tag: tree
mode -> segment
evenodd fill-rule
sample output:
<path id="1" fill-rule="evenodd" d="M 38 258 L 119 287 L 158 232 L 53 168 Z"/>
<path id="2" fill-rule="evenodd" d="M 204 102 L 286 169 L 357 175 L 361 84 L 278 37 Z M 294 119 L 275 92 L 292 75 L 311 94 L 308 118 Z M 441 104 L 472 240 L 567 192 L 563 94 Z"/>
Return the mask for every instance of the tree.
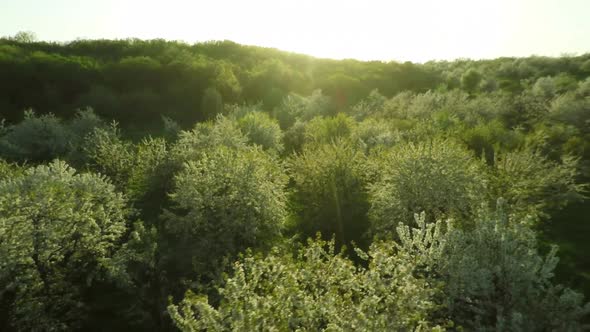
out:
<path id="1" fill-rule="evenodd" d="M 168 117 L 164 116 L 162 116 L 163 127 L 164 137 L 165 138 L 169 141 L 175 141 L 178 137 L 179 132 L 180 134 L 181 128 L 179 124 L 179 123 Z"/>
<path id="2" fill-rule="evenodd" d="M 38 116 L 31 110 L 26 110 L 23 121 L 18 124 L 8 127 L 5 134 L 0 139 L 0 154 L 5 158 L 14 161 L 27 161 L 35 163 L 50 161 L 55 158 L 64 156 L 68 150 L 69 134 L 60 119 L 56 118 L 53 114 L 49 114 Z"/>
<path id="3" fill-rule="evenodd" d="M 238 126 L 244 135 L 248 138 L 249 142 L 260 146 L 264 149 L 274 151 L 279 153 L 283 151 L 283 142 L 282 144 L 283 134 L 276 120 L 272 119 L 268 114 L 261 111 L 251 111 L 237 119 Z"/>
<path id="4" fill-rule="evenodd" d="M 590 97 L 590 76 L 583 81 L 579 82 L 578 88 L 576 92 L 578 96 L 586 98 Z"/>
<path id="5" fill-rule="evenodd" d="M 525 219 L 510 219 L 505 210 L 505 203 L 499 199 L 496 212 L 483 208 L 478 211 L 473 222 L 474 227 L 467 230 L 450 221 L 428 224 L 423 214 L 416 218 L 417 227 L 412 229 L 406 225 L 398 226 L 398 232 L 402 252 L 406 252 L 421 268 L 417 270 L 433 283 L 443 282 L 442 315 L 449 318 L 458 326 L 467 330 L 488 331 L 508 330 L 513 331 L 536 331 L 545 330 L 582 331 L 582 320 L 590 311 L 590 304 L 583 305 L 583 295 L 552 283 L 553 271 L 558 261 L 555 247 L 544 257 L 538 254 L 534 232 Z"/>
<path id="6" fill-rule="evenodd" d="M 475 69 L 472 68 L 468 70 L 461 76 L 461 88 L 471 94 L 475 93 L 477 90 L 482 79 L 482 76 L 480 72 Z"/>
<path id="7" fill-rule="evenodd" d="M 370 202 L 371 230 L 373 234 L 381 234 L 385 231 L 393 231 L 399 223 L 411 221 L 414 214 L 425 210 L 431 221 L 445 217 L 452 217 L 467 221 L 472 214 L 474 209 L 485 199 L 485 182 L 482 176 L 483 170 L 480 162 L 461 146 L 449 140 L 435 140 L 417 143 L 409 143 L 398 145 L 375 160 L 375 168 L 382 170 L 380 176 L 370 189 Z"/>
<path id="8" fill-rule="evenodd" d="M 133 146 L 130 142 L 124 141 L 121 137 L 120 130 L 115 122 L 110 127 L 102 128 L 95 128 L 92 133 L 85 137 L 85 141 L 82 146 L 84 161 L 86 165 L 96 172 L 103 174 L 109 177 L 120 191 L 125 191 L 129 177 L 133 169 L 135 158 Z"/>
<path id="9" fill-rule="evenodd" d="M 122 101 L 118 94 L 115 93 L 112 88 L 97 84 L 91 86 L 88 90 L 80 94 L 75 104 L 80 107 L 90 107 L 106 118 L 117 118 L 123 110 L 121 105 Z"/>
<path id="10" fill-rule="evenodd" d="M 66 158 L 78 164 L 83 157 L 83 147 L 86 136 L 92 133 L 95 128 L 105 128 L 104 122 L 95 114 L 91 108 L 78 110 L 74 118 L 66 123 L 51 113 L 38 116 L 31 110 L 25 111 L 24 118 L 20 123 L 3 128 L 0 132 L 0 154 L 11 161 L 26 161 L 36 163 L 47 162 L 55 158 Z"/>
<path id="11" fill-rule="evenodd" d="M 215 75 L 212 81 L 214 89 L 219 92 L 222 97 L 230 102 L 236 102 L 242 91 L 241 85 L 238 79 L 235 75 L 234 70 L 235 65 L 232 64 L 232 63 L 221 60 L 214 63 L 214 67 Z"/>
<path id="12" fill-rule="evenodd" d="M 11 39 L 20 43 L 32 43 L 37 41 L 37 36 L 34 32 L 30 31 L 18 31 Z"/>
<path id="13" fill-rule="evenodd" d="M 323 95 L 321 90 L 315 90 L 310 96 L 306 97 L 300 96 L 296 94 L 290 94 L 284 98 L 282 104 L 275 108 L 273 113 L 278 120 L 281 128 L 286 129 L 293 125 L 297 120 L 308 121 L 317 116 L 325 116 L 334 115 L 335 111 L 334 105 L 329 97 Z"/>
<path id="14" fill-rule="evenodd" d="M 554 97 L 556 92 L 556 86 L 553 77 L 542 77 L 537 80 L 533 86 L 532 90 L 533 94 L 534 94 L 548 100 Z"/>
<path id="15" fill-rule="evenodd" d="M 69 164 L 75 167 L 83 167 L 88 158 L 87 157 L 85 149 L 88 145 L 87 138 L 95 135 L 95 130 L 108 130 L 108 126 L 103 120 L 95 114 L 92 108 L 88 108 L 84 109 L 80 109 L 72 120 L 65 124 L 64 128 L 68 133 L 69 138 L 68 151 L 65 157 Z"/>
<path id="16" fill-rule="evenodd" d="M 336 106 L 338 110 L 342 110 L 350 104 L 355 103 L 359 101 L 359 95 L 366 95 L 370 91 L 364 91 L 364 87 L 358 77 L 350 76 L 343 73 L 335 73 L 322 79 L 317 83 L 321 90 L 325 92 L 332 97 L 334 105 Z"/>
<path id="17" fill-rule="evenodd" d="M 401 140 L 400 134 L 392 130 L 391 124 L 386 121 L 382 121 L 372 118 L 367 118 L 354 127 L 351 137 L 351 141 L 360 147 L 367 153 L 374 149 L 381 148 L 389 148 Z"/>
<path id="18" fill-rule="evenodd" d="M 586 123 L 590 122 L 590 116 L 588 110 L 590 110 L 590 98 L 578 98 L 572 93 L 566 93 L 568 94 L 563 94 L 553 100 L 550 105 L 549 112 L 550 117 L 555 120 L 578 127 L 583 130 L 587 131 Z"/>
<path id="19" fill-rule="evenodd" d="M 357 250 L 358 254 L 368 260 L 368 268 L 356 267 L 341 254 L 334 255 L 334 244 L 317 241 L 311 241 L 294 257 L 277 249 L 265 257 L 248 255 L 234 265 L 234 273 L 219 291 L 223 298 L 216 309 L 208 303 L 207 297 L 189 292 L 179 305 L 170 305 L 168 309 L 174 322 L 183 331 L 206 330 L 280 330 L 284 329 L 319 330 L 417 330 L 428 328 L 439 330 L 447 326 L 459 329 L 486 331 L 508 330 L 512 331 L 563 330 L 577 331 L 583 329 L 582 320 L 590 311 L 590 304 L 584 304 L 582 295 L 552 283 L 553 271 L 557 262 L 554 249 L 545 257 L 538 255 L 534 233 L 523 221 L 509 220 L 503 209 L 504 203 L 500 200 L 496 211 L 480 209 L 473 220 L 474 228 L 465 229 L 450 221 L 427 222 L 425 214 L 415 215 L 415 226 L 400 224 L 397 228 L 397 241 L 388 240 L 375 242 L 367 253 Z"/>
<path id="20" fill-rule="evenodd" d="M 202 151 L 207 150 L 212 150 L 222 146 L 234 149 L 243 149 L 247 147 L 248 139 L 242 132 L 235 121 L 222 115 L 218 115 L 214 122 L 197 123 L 193 129 L 189 131 L 181 131 L 178 136 L 177 140 L 171 149 L 172 158 L 181 163 L 186 161 L 199 159 Z"/>
<path id="21" fill-rule="evenodd" d="M 218 290 L 223 299 L 217 309 L 210 304 L 206 296 L 187 292 L 185 298 L 177 305 L 170 304 L 168 310 L 176 326 L 182 331 L 249 331 L 253 330 L 274 331 L 337 331 L 360 330 L 364 331 L 443 330 L 437 323 L 429 320 L 430 316 L 437 308 L 434 300 L 440 289 L 411 274 L 415 267 L 407 257 L 399 255 L 393 243 L 382 243 L 372 246 L 368 253 L 358 252 L 368 260 L 368 268 L 358 268 L 341 253 L 335 254 L 335 242 L 309 241 L 307 246 L 299 250 L 295 256 L 276 249 L 266 257 L 248 255 L 235 264 L 232 276 L 226 277 L 224 286 Z"/>
<path id="22" fill-rule="evenodd" d="M 333 142 L 337 140 L 344 140 L 349 138 L 357 124 L 352 118 L 340 112 L 336 117 L 316 117 L 312 119 L 306 125 L 305 133 L 306 143 L 313 144 L 325 144 Z"/>
<path id="23" fill-rule="evenodd" d="M 89 304 L 84 296 L 95 282 L 108 277 L 108 267 L 127 228 L 128 211 L 125 200 L 103 176 L 91 174 L 78 174 L 64 162 L 55 161 L 47 166 L 42 165 L 26 170 L 23 176 L 0 181 L 0 291 L 0 301 L 11 301 L 10 325 L 19 330 L 69 330 L 77 328 L 86 317 Z"/>
<path id="24" fill-rule="evenodd" d="M 22 174 L 25 168 L 19 166 L 19 165 L 12 163 L 10 163 L 2 159 L 0 159 L 0 181 L 16 178 Z"/>
<path id="25" fill-rule="evenodd" d="M 301 154 L 296 155 L 291 158 L 288 165 L 290 175 L 293 180 L 291 199 L 293 215 L 292 226 L 294 231 L 301 232 L 304 237 L 312 237 L 319 231 L 326 239 L 334 236 L 338 245 L 348 244 L 352 241 L 359 245 L 367 243 L 365 236 L 368 226 L 367 214 L 368 208 L 366 162 L 364 155 L 346 142 L 339 141 L 326 144 L 306 147 Z"/>
<path id="26" fill-rule="evenodd" d="M 295 152 L 300 153 L 305 143 L 305 137 L 306 127 L 305 123 L 298 120 L 295 123 L 286 130 L 285 130 L 283 138 L 284 142 L 285 149 L 285 153 L 288 154 Z"/>
<path id="27" fill-rule="evenodd" d="M 167 207 L 169 203 L 167 193 L 171 190 L 174 174 L 180 170 L 179 162 L 171 158 L 168 144 L 163 138 L 153 138 L 149 137 L 134 145 L 132 153 L 132 166 L 129 172 L 126 187 L 126 193 L 128 196 L 142 212 L 142 218 L 146 221 L 156 221 L 158 215 L 163 207 Z"/>
<path id="28" fill-rule="evenodd" d="M 511 130 L 505 127 L 499 119 L 487 121 L 482 121 L 475 125 L 469 125 L 462 123 L 458 126 L 459 130 L 456 135 L 477 155 L 484 157 L 488 164 L 493 164 L 494 156 L 502 151 L 508 151 L 513 150 L 524 144 L 524 133 L 520 129 Z"/>
<path id="29" fill-rule="evenodd" d="M 383 109 L 386 102 L 387 102 L 387 98 L 380 94 L 378 90 L 372 90 L 368 96 L 356 104 L 352 108 L 352 113 L 354 117 L 358 120 L 362 120 L 368 117 L 373 117 L 380 113 Z"/>
<path id="30" fill-rule="evenodd" d="M 204 92 L 202 97 L 201 108 L 201 112 L 204 116 L 202 118 L 206 120 L 210 119 L 214 119 L 217 115 L 223 113 L 223 100 L 221 94 L 214 88 L 207 88 Z"/>
<path id="31" fill-rule="evenodd" d="M 224 259 L 232 258 L 247 247 L 268 247 L 280 235 L 286 214 L 286 196 L 283 190 L 287 180 L 280 167 L 273 158 L 258 149 L 236 150 L 221 146 L 213 150 L 204 151 L 198 160 L 186 163 L 183 170 L 175 176 L 174 187 L 170 195 L 172 202 L 172 208 L 164 213 L 165 227 L 167 233 L 173 240 L 174 248 L 170 272 L 178 269 L 183 277 L 200 277 L 205 280 L 217 277 L 222 270 Z M 183 252 L 182 257 L 178 257 L 177 252 Z"/>
<path id="32" fill-rule="evenodd" d="M 498 90 L 498 81 L 492 78 L 488 78 L 482 81 L 481 80 L 480 87 L 481 91 L 489 93 L 493 92 Z"/>
<path id="33" fill-rule="evenodd" d="M 565 156 L 561 163 L 548 160 L 538 152 L 529 150 L 519 150 L 496 155 L 490 181 L 490 187 L 493 197 L 504 197 L 508 203 L 509 211 L 520 216 L 529 215 L 540 217 L 548 217 L 548 213 L 564 207 L 570 202 L 582 199 L 586 186 L 576 183 L 578 160 L 570 156 Z"/>

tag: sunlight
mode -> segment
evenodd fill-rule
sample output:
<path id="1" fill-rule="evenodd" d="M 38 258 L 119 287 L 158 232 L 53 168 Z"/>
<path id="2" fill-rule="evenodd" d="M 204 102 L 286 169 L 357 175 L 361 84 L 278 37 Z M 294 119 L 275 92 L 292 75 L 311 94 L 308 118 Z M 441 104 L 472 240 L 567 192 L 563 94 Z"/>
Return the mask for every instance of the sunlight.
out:
<path id="1" fill-rule="evenodd" d="M 590 50 L 587 36 L 590 29 L 590 22 L 587 18 L 588 0 L 447 0 L 339 0 L 259 0 L 247 1 L 227 0 L 205 1 L 179 0 L 125 0 L 87 1 L 83 6 L 76 0 L 54 0 L 50 7 L 39 0 L 11 2 L 4 7 L 0 30 L 8 36 L 22 30 L 36 31 L 41 39 L 65 41 L 81 38 L 128 38 L 182 40 L 190 43 L 214 40 L 231 40 L 239 43 L 277 48 L 321 57 L 413 61 L 423 62 L 431 59 L 480 58 L 492 58 L 502 56 L 528 56 L 534 54 L 557 56 L 564 52 L 580 54 Z"/>
<path id="2" fill-rule="evenodd" d="M 119 29 L 127 34 L 141 38 L 155 38 L 180 39 L 189 42 L 217 39 L 228 39 L 240 43 L 272 47 L 328 58 L 391 59 L 421 61 L 462 57 L 486 57 L 502 48 L 501 42 L 506 38 L 507 18 L 502 16 L 506 12 L 504 2 L 477 2 L 466 0 L 444 2 L 428 0 L 416 1 L 264 1 L 245 2 L 223 1 L 205 4 L 191 1 L 172 0 L 164 3 L 125 2 L 118 12 Z"/>

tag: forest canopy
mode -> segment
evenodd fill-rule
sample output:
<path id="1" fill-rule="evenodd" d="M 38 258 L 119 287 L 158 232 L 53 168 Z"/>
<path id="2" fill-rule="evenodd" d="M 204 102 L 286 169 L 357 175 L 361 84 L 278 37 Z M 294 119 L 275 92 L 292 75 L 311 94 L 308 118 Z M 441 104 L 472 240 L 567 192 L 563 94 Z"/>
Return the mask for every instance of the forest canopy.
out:
<path id="1" fill-rule="evenodd" d="M 464 330 L 493 331 L 580 331 L 589 322 L 590 262 L 587 256 L 590 206 L 586 198 L 590 181 L 590 55 L 443 61 L 412 63 L 324 59 L 221 40 L 195 44 L 161 40 L 78 40 L 66 43 L 36 41 L 33 35 L 0 38 L 0 331 L 124 330 L 193 331 L 352 331 Z"/>

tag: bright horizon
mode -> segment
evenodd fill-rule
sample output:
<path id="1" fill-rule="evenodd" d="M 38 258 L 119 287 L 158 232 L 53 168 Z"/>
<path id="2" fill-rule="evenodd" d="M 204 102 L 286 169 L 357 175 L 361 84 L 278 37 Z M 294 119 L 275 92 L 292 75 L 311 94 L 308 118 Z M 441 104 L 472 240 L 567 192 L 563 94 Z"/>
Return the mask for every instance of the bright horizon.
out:
<path id="1" fill-rule="evenodd" d="M 242 1 L 222 0 L 208 1 L 88 0 L 82 5 L 80 0 L 0 0 L 2 9 L 0 13 L 0 36 L 11 36 L 20 31 L 33 31 L 41 41 L 70 41 L 78 38 L 97 39 L 119 39 L 128 38 L 181 40 L 190 43 L 212 40 L 230 40 L 243 44 L 275 48 L 319 57 L 339 59 L 352 58 L 363 60 L 389 60 L 422 62 L 430 60 L 451 60 L 459 58 L 484 59 L 506 56 L 558 56 L 564 54 L 581 54 L 590 52 L 590 0 L 425 0 L 401 1 L 357 0 L 353 1 L 267 0 Z"/>

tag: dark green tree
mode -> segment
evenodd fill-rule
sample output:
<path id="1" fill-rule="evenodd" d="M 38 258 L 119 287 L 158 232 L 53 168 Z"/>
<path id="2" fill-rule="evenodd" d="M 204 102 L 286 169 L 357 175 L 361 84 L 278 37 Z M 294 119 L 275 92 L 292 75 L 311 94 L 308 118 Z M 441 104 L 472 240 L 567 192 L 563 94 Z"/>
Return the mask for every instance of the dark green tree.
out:
<path id="1" fill-rule="evenodd" d="M 311 145 L 304 148 L 303 152 L 292 157 L 289 162 L 289 173 L 293 180 L 293 184 L 291 196 L 292 218 L 292 227 L 294 231 L 299 232 L 305 237 L 313 237 L 317 232 L 321 232 L 324 238 L 330 238 L 335 235 L 337 245 L 349 244 L 354 241 L 357 245 L 365 245 L 369 242 L 364 236 L 368 228 L 368 221 L 367 217 L 368 205 L 366 159 L 362 152 L 356 149 L 351 144 L 341 141 L 335 142 L 317 145 Z"/>

